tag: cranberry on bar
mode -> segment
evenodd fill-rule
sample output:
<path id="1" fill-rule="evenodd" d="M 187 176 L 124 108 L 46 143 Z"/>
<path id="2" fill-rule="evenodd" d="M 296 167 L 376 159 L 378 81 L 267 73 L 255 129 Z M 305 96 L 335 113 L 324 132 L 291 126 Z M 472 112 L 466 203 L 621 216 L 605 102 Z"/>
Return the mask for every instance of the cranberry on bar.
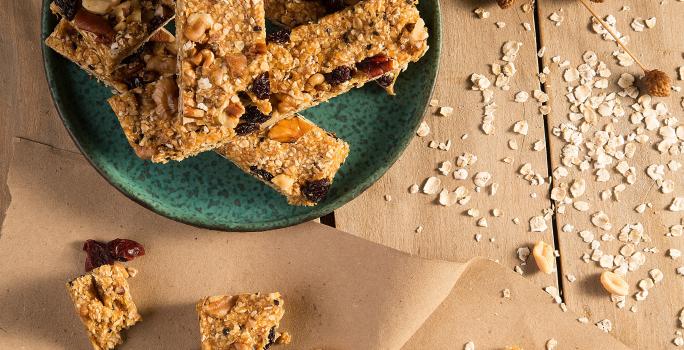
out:
<path id="1" fill-rule="evenodd" d="M 46 45 L 74 63 L 100 81 L 121 93 L 131 88 L 140 86 L 144 83 L 157 80 L 159 76 L 169 76 L 175 74 L 176 66 L 176 53 L 174 36 L 164 28 L 158 30 L 143 47 L 130 56 L 126 58 L 113 69 L 105 67 L 99 55 L 85 42 L 84 37 L 66 19 L 61 19 L 51 34 L 46 40 Z"/>
<path id="2" fill-rule="evenodd" d="M 88 273 L 67 283 L 66 287 L 75 307 L 76 311 L 87 331 L 90 342 L 94 350 L 111 350 L 123 342 L 122 331 L 129 328 L 142 319 L 131 296 L 127 279 L 134 276 L 136 271 L 119 264 L 104 265 L 94 269 Z"/>
<path id="3" fill-rule="evenodd" d="M 279 333 L 278 328 L 285 311 L 283 300 L 279 293 L 257 294 L 242 294 L 231 296 L 213 296 L 202 299 L 197 303 L 196 308 L 199 316 L 202 350 L 260 350 L 267 349 L 274 344 L 288 344 L 291 336 L 287 333 Z"/>
<path id="4" fill-rule="evenodd" d="M 427 50 L 427 30 L 414 1 L 408 0 L 367 0 L 322 18 L 317 23 L 307 24 L 294 28 L 286 39 L 269 42 L 268 47 L 273 113 L 268 125 L 274 123 L 284 114 L 292 114 L 318 104 L 390 73 L 405 69 L 409 63 L 419 60 Z"/>
<path id="5" fill-rule="evenodd" d="M 68 20 L 71 25 L 78 30 L 82 37 L 83 42 L 100 58 L 100 63 L 107 72 L 111 71 L 116 65 L 143 45 L 156 31 L 167 23 L 173 18 L 174 0 L 56 0 L 49 6 L 53 12 Z"/>
<path id="6" fill-rule="evenodd" d="M 225 0 L 217 1 L 195 0 L 179 0 L 176 15 L 176 24 L 179 42 L 178 65 L 180 69 L 178 82 L 180 94 L 180 112 L 187 132 L 193 134 L 215 134 L 220 136 L 219 142 L 209 146 L 216 147 L 231 140 L 235 135 L 256 131 L 251 129 L 236 128 L 245 109 L 244 104 L 250 101 L 255 104 L 265 113 L 269 113 L 271 107 L 268 100 L 270 92 L 268 66 L 266 54 L 266 36 L 263 0 Z"/>
<path id="7" fill-rule="evenodd" d="M 219 154 L 231 161 L 244 171 L 251 174 L 285 196 L 291 205 L 315 205 L 325 198 L 337 172 L 349 153 L 349 145 L 331 133 L 327 132 L 299 115 L 296 115 L 280 121 L 261 132 L 241 137 L 217 150 Z M 254 107 L 250 107 L 245 115 L 260 113 Z"/>

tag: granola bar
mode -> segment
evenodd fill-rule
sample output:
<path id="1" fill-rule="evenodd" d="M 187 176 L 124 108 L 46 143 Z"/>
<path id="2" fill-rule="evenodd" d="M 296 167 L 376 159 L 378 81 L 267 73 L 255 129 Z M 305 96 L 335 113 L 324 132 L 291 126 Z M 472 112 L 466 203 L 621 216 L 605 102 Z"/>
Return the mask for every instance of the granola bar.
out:
<path id="1" fill-rule="evenodd" d="M 180 33 L 178 62 L 180 73 L 179 84 L 181 112 L 185 125 L 191 124 L 197 127 L 195 131 L 189 128 L 188 133 L 200 133 L 220 135 L 219 142 L 214 147 L 229 141 L 237 134 L 245 134 L 255 131 L 254 125 L 238 126 L 239 118 L 244 112 L 246 102 L 240 98 L 241 93 L 247 95 L 266 113 L 271 112 L 268 98 L 270 94 L 268 68 L 266 53 L 266 37 L 264 11 L 262 0 L 241 1 L 235 0 L 208 1 L 203 0 L 178 0 L 176 22 L 177 32 Z"/>
<path id="2" fill-rule="evenodd" d="M 349 147 L 346 143 L 300 116 L 290 116 L 267 129 L 251 134 L 236 136 L 233 141 L 218 149 L 218 153 L 232 161 L 244 171 L 251 174 L 286 196 L 290 204 L 297 205 L 314 205 L 325 196 L 337 171 L 348 155 Z M 171 143 L 178 138 L 173 132 L 175 115 L 170 108 L 176 106 L 176 95 L 169 95 L 177 92 L 173 78 L 163 78 L 159 81 L 110 98 L 109 102 L 119 120 L 127 140 L 139 157 L 156 161 L 162 161 L 175 153 Z M 269 118 L 253 106 L 249 106 L 241 119 L 250 122 L 258 123 Z"/>
<path id="3" fill-rule="evenodd" d="M 134 276 L 135 270 L 127 268 L 119 264 L 113 265 L 104 265 L 93 270 L 86 274 L 67 283 L 66 287 L 78 314 L 88 333 L 89 340 L 95 350 L 106 350 L 113 349 L 122 342 L 122 331 L 129 328 L 142 319 L 131 296 L 127 279 Z"/>
<path id="4" fill-rule="evenodd" d="M 266 18 L 271 21 L 285 27 L 292 28 L 302 24 L 315 22 L 326 15 L 356 4 L 360 0 L 338 0 L 334 1 L 318 0 L 265 0 L 265 6 Z M 375 80 L 378 85 L 386 90 L 388 94 L 395 95 L 394 86 L 396 79 L 401 71 L 400 69 L 390 72 Z"/>
<path id="5" fill-rule="evenodd" d="M 202 299 L 197 303 L 196 308 L 199 316 L 202 350 L 234 350 L 267 349 L 273 344 L 287 344 L 291 340 L 288 333 L 279 333 L 278 328 L 285 311 L 283 300 L 279 293 L 257 294 L 241 294 L 233 296 L 213 296 Z"/>
<path id="6" fill-rule="evenodd" d="M 336 173 L 348 155 L 349 147 L 347 143 L 310 122 L 300 115 L 295 115 L 279 122 L 258 134 L 243 136 L 217 150 L 219 154 L 230 160 L 244 171 L 251 174 L 285 196 L 291 205 L 315 205 L 325 197 Z M 260 113 L 253 108 L 251 113 Z"/>
<path id="7" fill-rule="evenodd" d="M 173 18 L 174 0 L 57 0 L 49 6 L 53 12 L 68 20 L 73 27 L 77 29 L 82 36 L 83 41 L 100 59 L 100 63 L 108 73 L 122 60 L 134 52 L 156 32 Z"/>
<path id="8" fill-rule="evenodd" d="M 315 105 L 379 78 L 388 72 L 406 69 L 409 62 L 414 62 L 421 58 L 428 49 L 427 41 L 428 33 L 413 0 L 367 0 L 322 18 L 319 22 L 300 26 L 293 29 L 288 37 L 283 37 L 269 43 L 268 47 L 273 113 L 273 124 L 282 114 L 292 114 Z"/>
<path id="9" fill-rule="evenodd" d="M 100 57 L 85 41 L 84 37 L 66 19 L 61 19 L 51 34 L 46 40 L 46 45 L 53 49 L 105 84 L 120 92 L 142 85 L 143 83 L 157 80 L 159 76 L 169 76 L 175 74 L 176 66 L 176 55 L 175 36 L 163 28 L 159 29 L 141 49 L 121 62 L 112 70 L 105 67 Z"/>

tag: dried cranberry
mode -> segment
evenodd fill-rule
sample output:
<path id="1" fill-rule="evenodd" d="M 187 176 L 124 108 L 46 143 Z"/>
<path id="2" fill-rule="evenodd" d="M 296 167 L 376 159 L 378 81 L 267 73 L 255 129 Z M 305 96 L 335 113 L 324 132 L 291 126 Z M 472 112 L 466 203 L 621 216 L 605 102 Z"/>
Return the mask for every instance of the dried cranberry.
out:
<path id="1" fill-rule="evenodd" d="M 339 11 L 345 8 L 345 4 L 344 0 L 320 0 L 321 5 L 326 9 L 327 13 L 331 13 Z"/>
<path id="2" fill-rule="evenodd" d="M 250 166 L 250 170 L 254 175 L 263 180 L 269 182 L 273 179 L 273 175 L 267 171 L 259 168 L 255 166 Z"/>
<path id="3" fill-rule="evenodd" d="M 269 72 L 264 72 L 260 74 L 253 80 L 251 90 L 256 96 L 257 98 L 261 100 L 269 98 L 271 92 L 270 87 Z"/>
<path id="4" fill-rule="evenodd" d="M 132 240 L 126 239 L 115 239 L 106 244 L 108 248 L 110 256 L 114 259 L 118 261 L 129 261 L 139 256 L 145 255 L 145 250 L 143 246 L 137 242 Z"/>
<path id="5" fill-rule="evenodd" d="M 392 62 L 386 55 L 381 54 L 369 57 L 360 62 L 356 64 L 357 69 L 364 72 L 370 78 L 376 77 L 385 73 L 392 69 Z"/>
<path id="6" fill-rule="evenodd" d="M 248 135 L 260 129 L 260 128 L 259 124 L 255 123 L 241 123 L 235 127 L 235 131 L 238 136 L 243 136 Z"/>
<path id="7" fill-rule="evenodd" d="M 78 10 L 81 6 L 81 0 L 55 0 L 56 5 L 61 9 L 63 15 L 66 19 L 70 21 L 74 19 Z"/>
<path id="8" fill-rule="evenodd" d="M 91 271 L 91 270 L 100 266 L 105 265 L 112 264 L 114 261 L 112 257 L 110 256 L 109 251 L 107 244 L 99 242 L 92 240 L 88 240 L 83 244 L 83 249 L 87 254 L 85 262 L 85 272 Z"/>
<path id="9" fill-rule="evenodd" d="M 330 188 L 331 184 L 329 179 L 319 179 L 321 180 L 308 181 L 301 187 L 301 191 L 304 196 L 311 201 L 317 203 L 324 199 L 327 195 Z"/>
<path id="10" fill-rule="evenodd" d="M 386 88 L 393 84 L 394 80 L 394 76 L 391 74 L 385 74 L 374 81 L 378 84 L 378 85 L 384 88 Z"/>
<path id="11" fill-rule="evenodd" d="M 270 116 L 263 113 L 254 105 L 251 105 L 246 107 L 245 113 L 240 117 L 240 121 L 246 123 L 254 123 L 261 124 L 265 122 L 270 119 Z"/>
<path id="12" fill-rule="evenodd" d="M 351 79 L 354 71 L 351 67 L 345 66 L 341 66 L 336 68 L 331 72 L 324 75 L 326 81 L 331 85 L 338 85 L 347 81 Z"/>
<path id="13" fill-rule="evenodd" d="M 273 43 L 282 44 L 290 42 L 290 38 L 291 30 L 286 28 L 273 32 L 268 34 L 266 39 L 268 43 Z"/>
<path id="14" fill-rule="evenodd" d="M 144 246 L 132 240 L 124 239 L 116 239 L 106 243 L 104 243 L 93 240 L 87 240 L 82 247 L 86 254 L 85 268 L 86 272 L 90 271 L 95 268 L 105 265 L 113 264 L 116 261 L 129 261 L 137 257 L 145 254 Z"/>

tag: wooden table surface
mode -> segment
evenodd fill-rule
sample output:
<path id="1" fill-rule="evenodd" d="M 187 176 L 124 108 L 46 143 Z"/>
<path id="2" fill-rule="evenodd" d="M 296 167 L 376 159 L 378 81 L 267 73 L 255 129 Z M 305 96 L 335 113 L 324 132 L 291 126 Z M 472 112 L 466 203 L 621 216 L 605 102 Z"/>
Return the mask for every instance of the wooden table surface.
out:
<path id="1" fill-rule="evenodd" d="M 549 175 L 560 166 L 565 141 L 552 133 L 553 128 L 568 122 L 567 82 L 563 79 L 564 69 L 551 59 L 555 56 L 575 67 L 583 63 L 583 53 L 591 50 L 611 69 L 608 91 L 616 91 L 618 78 L 625 72 L 640 75 L 638 66 L 620 67 L 612 54 L 616 46 L 592 31 L 590 15 L 577 2 L 568 0 L 539 0 L 529 13 L 522 10 L 523 0 L 510 10 L 500 10 L 493 1 L 455 0 L 442 2 L 443 42 L 440 72 L 434 95 L 440 106 L 454 107 L 452 116 L 439 116 L 433 106 L 424 118 L 432 131 L 427 137 L 416 137 L 402 157 L 378 183 L 334 214 L 336 227 L 377 242 L 424 257 L 463 261 L 475 256 L 486 256 L 513 268 L 520 265 L 524 275 L 540 286 L 558 285 L 569 308 L 594 323 L 604 319 L 612 321 L 612 334 L 634 349 L 674 348 L 675 331 L 682 329 L 677 317 L 684 306 L 684 277 L 674 271 L 684 263 L 666 255 L 669 248 L 684 250 L 683 237 L 666 237 L 670 227 L 681 223 L 683 214 L 666 210 L 675 195 L 684 196 L 683 172 L 665 171 L 665 178 L 674 180 L 674 193 L 663 194 L 645 172 L 650 164 L 666 164 L 674 159 L 684 163 L 682 155 L 663 155 L 654 148 L 659 139 L 657 130 L 645 130 L 652 140 L 638 146 L 638 152 L 628 163 L 636 168 L 637 181 L 621 192 L 619 200 L 601 200 L 601 192 L 625 182 L 613 169 L 609 182 L 596 182 L 594 172 L 571 169 L 566 177 L 556 179 L 555 185 L 585 178 L 587 185 L 583 200 L 589 204 L 589 211 L 579 211 L 567 204 L 564 212 L 551 215 L 545 232 L 530 232 L 529 219 L 551 209 Z M 10 199 L 5 183 L 13 137 L 21 137 L 69 150 L 76 150 L 62 125 L 51 102 L 40 58 L 40 0 L 12 1 L 0 8 L 0 80 L 2 84 L 0 101 L 0 213 L 4 213 Z M 684 64 L 684 36 L 679 32 L 684 14 L 684 2 L 672 0 L 655 1 L 627 0 L 594 5 L 600 14 L 616 16 L 618 30 L 630 37 L 630 46 L 644 63 L 678 78 L 676 69 Z M 609 232 L 616 237 L 624 225 L 642 223 L 651 240 L 640 245 L 638 249 L 649 248 L 644 266 L 626 275 L 633 295 L 639 282 L 655 267 L 663 271 L 665 280 L 651 288 L 645 301 L 636 301 L 632 294 L 621 309 L 602 291 L 597 277 L 603 269 L 594 261 L 586 263 L 580 257 L 593 253 L 577 232 L 591 229 L 605 254 L 617 255 L 622 244 L 616 240 L 602 241 L 600 237 L 605 233 L 591 224 L 590 216 L 600 210 L 607 214 L 614 228 Z M 486 135 L 480 130 L 483 108 L 481 93 L 471 90 L 470 75 L 477 72 L 492 79 L 491 63 L 501 63 L 501 47 L 507 41 L 518 41 L 523 44 L 515 63 L 517 70 L 508 92 L 495 88 L 496 116 L 496 135 Z M 489 172 L 499 188 L 493 196 L 489 185 L 476 193 L 472 179 L 460 180 L 438 174 L 441 161 L 452 161 L 465 152 L 475 154 L 479 161 L 468 168 L 471 177 L 478 172 Z M 429 176 L 441 177 L 443 185 L 451 190 L 464 185 L 473 195 L 469 204 L 443 207 L 436 203 L 437 195 L 411 194 L 408 190 L 412 184 L 422 185 Z M 526 265 L 518 259 L 517 248 L 530 247 L 540 239 L 555 245 L 560 253 L 558 274 L 546 275 L 539 272 L 530 258 Z M 683 115 L 682 94 L 675 92 L 671 98 L 655 99 L 666 103 L 671 117 Z M 551 112 L 546 119 L 539 111 L 539 104 L 532 96 L 532 90 L 543 89 L 548 93 Z M 521 166 L 527 163 L 547 181 L 541 185 L 532 185 L 518 173 Z M 626 116 L 615 119 L 613 126 L 626 134 L 640 126 L 630 123 L 630 102 L 625 106 Z M 638 32 L 629 27 L 634 18 L 657 18 L 656 25 Z M 524 119 L 530 126 L 526 136 L 513 131 L 513 125 Z M 448 151 L 427 147 L 431 141 L 442 142 L 453 141 Z M 589 138 L 612 119 L 603 117 L 584 138 Z M 531 95 L 525 104 L 513 101 L 519 90 Z M 481 20 L 472 10 L 482 6 L 491 16 Z M 550 72 L 543 87 L 537 76 L 547 66 Z M 640 203 L 653 203 L 641 214 L 634 210 Z M 550 19 L 554 13 L 563 18 L 559 25 Z M 487 228 L 476 225 L 482 217 L 487 221 Z M 544 57 L 539 59 L 536 52 L 546 46 Z M 468 208 L 480 211 L 476 216 L 467 215 Z M 495 208 L 502 213 L 497 218 L 491 213 Z M 573 275 L 577 279 L 571 283 L 565 275 Z M 513 164 L 501 161 L 508 156 Z"/>

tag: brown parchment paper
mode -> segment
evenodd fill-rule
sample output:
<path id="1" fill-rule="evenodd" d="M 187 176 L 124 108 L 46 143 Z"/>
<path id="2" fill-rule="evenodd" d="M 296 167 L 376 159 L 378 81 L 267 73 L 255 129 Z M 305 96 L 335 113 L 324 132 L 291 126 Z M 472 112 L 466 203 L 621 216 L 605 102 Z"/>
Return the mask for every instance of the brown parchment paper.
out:
<path id="1" fill-rule="evenodd" d="M 141 272 L 131 282 L 132 293 L 145 320 L 130 330 L 123 349 L 199 349 L 199 339 L 194 302 L 204 295 L 259 291 L 279 291 L 285 295 L 287 312 L 282 326 L 295 336 L 290 349 L 450 349 L 461 349 L 467 340 L 475 341 L 478 349 L 495 349 L 514 344 L 524 345 L 526 349 L 541 349 L 548 338 L 558 339 L 562 349 L 627 349 L 592 326 L 580 325 L 570 313 L 562 313 L 541 290 L 499 265 L 485 260 L 475 260 L 465 264 L 418 259 L 319 224 L 309 223 L 286 229 L 259 233 L 227 233 L 198 229 L 174 222 L 147 211 L 120 194 L 103 180 L 79 154 L 58 150 L 30 141 L 17 139 L 8 179 L 12 199 L 0 236 L 0 349 L 89 349 L 88 342 L 64 288 L 66 281 L 82 273 L 84 256 L 80 246 L 85 239 L 128 238 L 143 242 L 148 254 L 130 263 Z M 502 299 L 500 290 L 510 288 L 512 299 Z"/>

